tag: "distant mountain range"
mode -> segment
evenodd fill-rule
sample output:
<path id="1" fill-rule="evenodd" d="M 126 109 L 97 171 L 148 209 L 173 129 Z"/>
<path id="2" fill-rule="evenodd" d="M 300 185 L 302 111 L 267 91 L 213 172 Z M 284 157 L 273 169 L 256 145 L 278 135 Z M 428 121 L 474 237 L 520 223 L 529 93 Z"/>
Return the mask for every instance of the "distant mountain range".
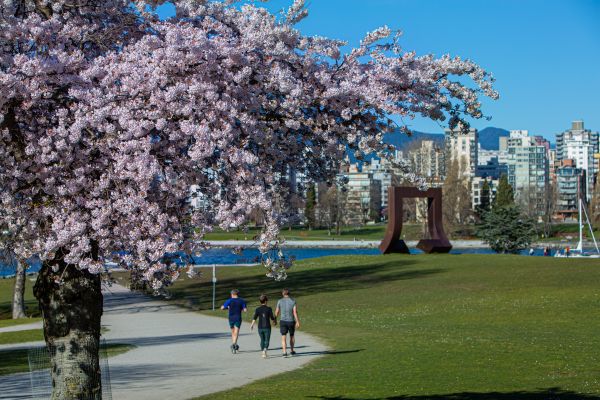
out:
<path id="1" fill-rule="evenodd" d="M 413 131 L 411 136 L 398 132 L 387 134 L 384 139 L 386 143 L 393 144 L 398 150 L 408 149 L 412 143 L 416 144 L 424 140 L 432 140 L 441 146 L 444 142 L 444 134 L 442 133 L 438 134 Z M 479 134 L 479 142 L 482 149 L 489 150 L 499 150 L 499 138 L 505 136 L 509 136 L 509 131 L 504 129 L 493 127 L 486 127 L 478 132 Z"/>

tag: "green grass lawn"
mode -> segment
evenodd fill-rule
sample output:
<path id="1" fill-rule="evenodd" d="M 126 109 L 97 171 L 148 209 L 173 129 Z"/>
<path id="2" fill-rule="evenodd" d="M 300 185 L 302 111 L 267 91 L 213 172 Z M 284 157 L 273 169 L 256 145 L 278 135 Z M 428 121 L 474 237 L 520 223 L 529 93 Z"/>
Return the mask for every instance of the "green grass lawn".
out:
<path id="1" fill-rule="evenodd" d="M 0 345 L 6 344 L 21 343 L 37 341 L 44 341 L 43 333 L 43 329 L 33 329 L 31 330 L 26 330 L 11 332 L 4 332 L 0 333 Z"/>
<path id="2" fill-rule="evenodd" d="M 326 229 L 317 229 L 309 230 L 305 228 L 282 229 L 281 236 L 288 240 L 351 240 L 355 239 L 360 240 L 381 240 L 385 236 L 386 224 L 377 224 L 354 228 L 349 227 L 342 229 L 340 235 L 336 235 L 334 231 L 330 236 Z M 227 232 L 220 230 L 207 234 L 204 240 L 252 240 L 256 235 L 260 233 L 260 229 L 254 228 L 250 228 L 247 233 L 237 230 Z M 578 229 L 578 224 L 557 224 L 552 227 L 552 237 L 548 238 L 540 238 L 540 240 L 548 241 L 565 239 L 565 236 L 571 236 L 577 239 Z M 404 224 L 402 231 L 403 240 L 420 240 L 423 236 L 423 224 Z M 474 226 L 470 225 L 465 228 L 470 233 L 466 236 L 458 234 L 453 235 L 447 232 L 452 239 L 476 239 Z M 591 239 L 587 227 L 583 234 L 586 239 Z M 595 233 L 596 237 L 600 237 L 600 232 L 596 228 Z"/>
<path id="3" fill-rule="evenodd" d="M 11 320 L 12 314 L 12 301 L 13 295 L 14 279 L 8 278 L 10 279 L 0 279 L 0 327 L 10 326 L 25 323 L 35 322 L 37 320 L 27 319 Z M 33 295 L 33 288 L 34 282 L 30 281 L 32 277 L 28 276 L 26 281 L 25 288 L 26 313 L 28 317 L 39 317 L 40 315 L 37 302 Z"/>
<path id="4" fill-rule="evenodd" d="M 28 350 L 23 349 L 21 350 L 16 350 L 0 351 L 0 375 L 4 375 L 21 372 L 29 372 L 28 354 Z M 129 351 L 136 347 L 136 346 L 128 344 L 112 344 L 107 345 L 106 352 L 107 357 L 112 357 Z"/>
<path id="5" fill-rule="evenodd" d="M 288 240 L 351 240 L 355 239 L 372 240 L 380 240 L 384 237 L 386 226 L 384 223 L 377 225 L 369 225 L 358 228 L 346 228 L 342 229 L 340 235 L 336 235 L 334 230 L 330 236 L 327 229 L 317 229 L 309 230 L 305 228 L 294 228 L 290 230 L 285 228 L 281 229 L 281 236 Z M 260 233 L 260 229 L 252 228 L 246 233 L 239 231 L 233 231 L 227 232 L 219 230 L 206 235 L 205 240 L 252 240 L 254 236 Z M 420 239 L 422 231 L 422 225 L 414 224 L 405 224 L 403 227 L 403 235 L 407 240 Z"/>
<path id="6" fill-rule="evenodd" d="M 211 399 L 471 399 L 600 399 L 600 261 L 493 255 L 442 255 L 420 256 L 392 255 L 388 256 L 340 256 L 297 262 L 285 283 L 272 282 L 263 277 L 260 268 L 237 269 L 219 268 L 218 299 L 224 301 L 231 287 L 238 287 L 253 309 L 261 291 L 276 299 L 281 286 L 289 286 L 298 301 L 303 330 L 318 336 L 331 347 L 330 353 L 299 370 L 249 384 L 242 388 L 207 396 Z M 210 285 L 204 280 L 183 279 L 172 288 L 173 301 L 189 304 L 204 310 L 210 307 Z M 223 316 L 220 312 L 203 311 L 209 314 Z M 278 343 L 276 334 L 271 343 Z"/>

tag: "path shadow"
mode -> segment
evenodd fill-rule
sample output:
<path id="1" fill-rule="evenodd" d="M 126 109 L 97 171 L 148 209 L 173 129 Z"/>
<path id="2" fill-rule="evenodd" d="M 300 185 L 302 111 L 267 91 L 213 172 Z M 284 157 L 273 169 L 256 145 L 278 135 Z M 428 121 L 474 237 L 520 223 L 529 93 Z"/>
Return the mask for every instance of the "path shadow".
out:
<path id="1" fill-rule="evenodd" d="M 406 259 L 400 260 L 396 258 L 387 260 L 381 259 L 367 264 L 342 266 L 330 268 L 304 268 L 296 271 L 292 268 L 287 279 L 284 283 L 265 278 L 263 274 L 243 277 L 226 277 L 220 278 L 217 288 L 217 299 L 224 299 L 229 297 L 228 291 L 232 288 L 239 288 L 244 298 L 249 299 L 257 298 L 261 293 L 278 293 L 282 286 L 291 287 L 294 297 L 307 296 L 313 294 L 360 289 L 380 283 L 422 278 L 444 272 L 443 268 L 435 268 L 417 269 L 413 267 L 418 263 L 412 260 Z M 182 300 L 193 298 L 197 299 L 196 309 L 208 309 L 211 305 L 209 296 L 202 296 L 201 290 L 207 292 L 209 288 L 204 281 L 196 284 L 189 284 L 174 288 L 171 292 L 173 299 Z"/>
<path id="2" fill-rule="evenodd" d="M 158 368 L 153 364 L 143 365 L 145 364 L 117 364 L 110 366 L 111 382 L 113 386 L 118 387 L 133 385 L 140 386 L 146 386 L 150 384 L 154 387 L 161 387 L 161 379 L 175 377 L 189 372 L 190 367 L 186 365 L 171 364 L 168 368 Z M 198 375 L 211 375 L 215 373 L 211 369 L 195 367 L 193 372 Z"/>
<path id="3" fill-rule="evenodd" d="M 413 396 L 405 395 L 386 397 L 370 397 L 366 398 L 337 396 L 311 396 L 311 398 L 325 400 L 600 400 L 600 396 L 598 395 L 579 393 L 555 387 L 553 388 L 541 389 L 537 391 L 490 392 L 485 393 L 471 392 L 467 392 L 447 394 L 431 395 Z"/>
<path id="4" fill-rule="evenodd" d="M 122 338 L 106 340 L 106 344 L 121 343 L 125 342 L 128 343 L 133 344 L 139 347 L 146 346 L 151 346 L 175 344 L 198 341 L 210 339 L 221 339 L 230 337 L 230 333 L 200 333 L 196 334 L 188 334 L 164 336 L 142 337 L 133 337 L 125 339 Z"/>

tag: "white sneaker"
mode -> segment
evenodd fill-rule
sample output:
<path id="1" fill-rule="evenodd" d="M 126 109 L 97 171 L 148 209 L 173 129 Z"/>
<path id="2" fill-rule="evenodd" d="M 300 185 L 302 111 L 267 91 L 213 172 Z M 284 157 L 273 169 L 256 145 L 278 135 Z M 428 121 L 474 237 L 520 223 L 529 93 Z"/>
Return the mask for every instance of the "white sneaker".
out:
<path id="1" fill-rule="evenodd" d="M 267 351 L 265 350 L 263 350 L 262 354 L 262 358 L 267 358 Z"/>

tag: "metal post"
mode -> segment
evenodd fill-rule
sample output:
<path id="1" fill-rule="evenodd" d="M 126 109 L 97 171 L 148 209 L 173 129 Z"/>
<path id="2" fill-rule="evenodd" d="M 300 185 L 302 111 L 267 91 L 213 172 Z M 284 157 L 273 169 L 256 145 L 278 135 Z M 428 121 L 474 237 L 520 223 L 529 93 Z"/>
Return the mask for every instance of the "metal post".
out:
<path id="1" fill-rule="evenodd" d="M 213 312 L 215 310 L 216 294 L 216 284 L 217 280 L 216 275 L 216 264 L 213 264 L 212 271 L 213 292 L 212 299 L 212 308 Z"/>

